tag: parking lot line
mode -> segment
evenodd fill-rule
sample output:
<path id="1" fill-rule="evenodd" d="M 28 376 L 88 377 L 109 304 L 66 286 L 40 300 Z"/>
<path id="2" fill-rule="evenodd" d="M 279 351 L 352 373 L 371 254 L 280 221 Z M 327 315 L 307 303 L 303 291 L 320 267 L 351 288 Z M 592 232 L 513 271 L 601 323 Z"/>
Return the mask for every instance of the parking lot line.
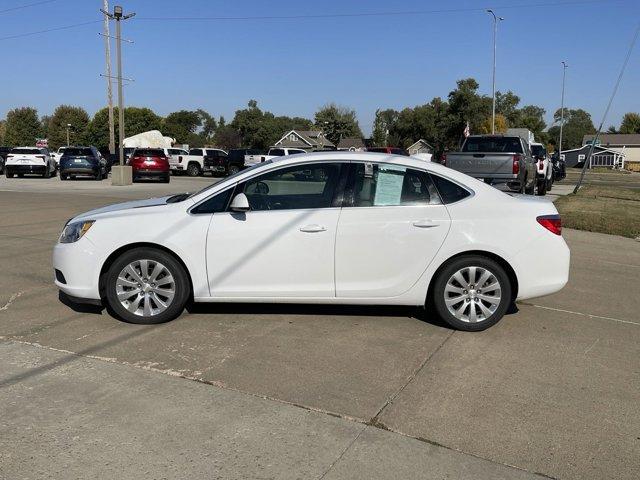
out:
<path id="1" fill-rule="evenodd" d="M 532 306 L 537 308 L 559 312 L 588 317 L 589 318 L 607 320 L 627 324 L 639 325 L 640 327 L 640 322 L 636 322 L 609 317 L 601 316 L 572 311 L 571 310 L 561 309 L 545 306 L 524 302 L 518 302 L 524 305 Z"/>

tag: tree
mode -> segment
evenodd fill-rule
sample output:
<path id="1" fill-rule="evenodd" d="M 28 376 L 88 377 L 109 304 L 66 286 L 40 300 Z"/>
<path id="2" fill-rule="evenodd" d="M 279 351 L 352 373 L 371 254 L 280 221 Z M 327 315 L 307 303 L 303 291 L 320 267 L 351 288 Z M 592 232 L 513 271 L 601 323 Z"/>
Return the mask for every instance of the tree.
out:
<path id="1" fill-rule="evenodd" d="M 372 139 L 375 146 L 388 146 L 389 144 L 388 138 L 390 132 L 394 127 L 399 115 L 399 112 L 393 109 L 379 110 L 376 111 L 373 129 Z"/>
<path id="2" fill-rule="evenodd" d="M 7 114 L 5 125 L 5 136 L 4 141 L 7 145 L 16 146 L 26 146 L 35 145 L 36 139 L 42 135 L 42 127 L 35 108 L 27 107 L 12 109 Z"/>
<path id="3" fill-rule="evenodd" d="M 506 118 L 502 113 L 497 113 L 495 117 L 495 133 L 500 134 L 506 133 L 508 127 L 508 123 Z M 486 134 L 491 134 L 493 129 L 493 117 L 489 117 L 481 124 L 480 128 L 479 133 Z"/>
<path id="4" fill-rule="evenodd" d="M 619 133 L 626 134 L 633 134 L 640 133 L 640 114 L 638 113 L 629 112 L 624 115 L 620 126 Z"/>
<path id="5" fill-rule="evenodd" d="M 196 133 L 196 131 L 201 124 L 201 119 L 198 112 L 194 111 L 180 110 L 181 111 L 169 113 L 164 119 L 162 125 L 162 131 L 164 135 L 175 138 L 178 143 L 189 143 L 189 138 L 191 135 Z"/>
<path id="6" fill-rule="evenodd" d="M 518 123 L 520 119 L 520 112 L 517 107 L 521 99 L 511 91 L 504 93 L 497 91 L 496 94 L 496 114 L 501 114 L 509 127 L 521 127 Z"/>
<path id="7" fill-rule="evenodd" d="M 151 130 L 160 130 L 162 126 L 162 118 L 157 115 L 148 108 L 126 107 L 124 112 L 125 120 L 125 137 L 127 137 Z M 108 110 L 105 106 L 105 108 L 98 110 L 89 123 L 87 130 L 87 142 L 99 148 L 107 148 L 109 144 Z M 114 118 L 116 137 L 116 145 L 118 142 L 118 110 L 116 106 L 114 109 Z"/>
<path id="8" fill-rule="evenodd" d="M 590 134 L 594 134 L 596 130 L 589 113 L 581 109 L 565 109 L 564 114 L 563 139 L 562 146 L 563 150 L 577 148 L 581 146 L 584 135 Z M 549 138 L 549 142 L 554 145 L 558 145 L 561 117 L 561 111 L 559 108 L 554 114 L 554 125 L 548 130 Z"/>
<path id="9" fill-rule="evenodd" d="M 354 137 L 362 138 L 363 135 L 357 120 L 355 111 L 347 107 L 341 106 L 331 103 L 322 107 L 316 112 L 314 117 L 316 128 L 322 130 L 327 138 L 333 143 L 337 145 L 341 138 Z"/>
<path id="10" fill-rule="evenodd" d="M 55 149 L 66 144 L 66 140 L 67 124 L 72 125 L 69 129 L 70 143 L 75 145 L 86 143 L 87 139 L 87 129 L 90 120 L 88 114 L 83 108 L 66 105 L 59 105 L 46 123 L 47 133 L 50 148 Z M 43 125 L 46 119 L 43 116 Z"/>
<path id="11" fill-rule="evenodd" d="M 492 99 L 486 96 L 482 96 L 477 93 L 479 85 L 475 79 L 471 78 L 461 80 L 457 81 L 457 89 L 450 92 L 448 97 L 449 111 L 448 125 L 446 133 L 446 140 L 447 148 L 457 148 L 460 142 L 463 138 L 463 134 L 465 127 L 468 121 L 472 133 L 480 131 L 482 124 L 487 118 L 491 116 L 492 106 Z"/>
<path id="12" fill-rule="evenodd" d="M 241 135 L 234 128 L 229 125 L 222 124 L 218 126 L 213 137 L 213 143 L 217 146 L 221 148 L 229 150 L 229 149 L 238 148 L 241 146 Z"/>
<path id="13" fill-rule="evenodd" d="M 5 138 L 6 124 L 5 120 L 0 120 L 0 145 L 5 145 Z"/>
<path id="14" fill-rule="evenodd" d="M 516 123 L 512 125 L 515 127 L 529 129 L 534 135 L 537 140 L 543 141 L 546 134 L 545 130 L 546 128 L 546 123 L 544 119 L 544 116 L 546 112 L 544 108 L 533 105 L 527 105 L 517 111 Z"/>

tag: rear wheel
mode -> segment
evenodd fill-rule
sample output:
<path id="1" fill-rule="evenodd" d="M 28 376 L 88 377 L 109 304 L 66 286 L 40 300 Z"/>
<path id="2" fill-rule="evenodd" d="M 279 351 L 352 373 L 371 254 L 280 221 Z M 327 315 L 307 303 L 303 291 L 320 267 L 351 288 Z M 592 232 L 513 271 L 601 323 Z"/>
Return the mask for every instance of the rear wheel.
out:
<path id="1" fill-rule="evenodd" d="M 13 173 L 8 171 L 7 169 L 5 172 L 6 178 L 13 178 L 14 174 Z"/>
<path id="2" fill-rule="evenodd" d="M 51 171 L 48 165 L 45 166 L 45 171 L 42 176 L 44 177 L 42 178 L 50 178 L 51 176 Z"/>
<path id="3" fill-rule="evenodd" d="M 130 323 L 143 324 L 156 324 L 172 320 L 181 314 L 190 295 L 190 288 L 187 275 L 181 264 L 171 255 L 163 251 L 150 248 L 136 248 L 123 253 L 111 266 L 107 272 L 104 285 L 107 305 L 115 316 Z"/>
<path id="4" fill-rule="evenodd" d="M 524 189 L 524 193 L 530 195 L 535 195 L 537 190 L 537 179 L 534 179 L 530 188 L 527 186 L 528 178 L 525 178 Z"/>
<path id="5" fill-rule="evenodd" d="M 234 175 L 240 171 L 239 167 L 236 165 L 230 165 L 228 169 L 228 175 Z"/>
<path id="6" fill-rule="evenodd" d="M 433 289 L 433 302 L 437 313 L 441 319 L 454 328 L 465 331 L 480 331 L 496 324 L 505 314 L 511 301 L 511 286 L 509 278 L 502 267 L 495 261 L 486 257 L 474 255 L 469 255 L 456 258 L 440 271 L 435 281 Z"/>
<path id="7" fill-rule="evenodd" d="M 192 163 L 188 165 L 187 170 L 187 174 L 193 177 L 202 175 L 201 174 L 201 170 L 198 164 L 196 163 Z"/>
<path id="8" fill-rule="evenodd" d="M 547 182 L 544 178 L 538 182 L 536 195 L 542 196 L 546 195 L 547 191 Z"/>

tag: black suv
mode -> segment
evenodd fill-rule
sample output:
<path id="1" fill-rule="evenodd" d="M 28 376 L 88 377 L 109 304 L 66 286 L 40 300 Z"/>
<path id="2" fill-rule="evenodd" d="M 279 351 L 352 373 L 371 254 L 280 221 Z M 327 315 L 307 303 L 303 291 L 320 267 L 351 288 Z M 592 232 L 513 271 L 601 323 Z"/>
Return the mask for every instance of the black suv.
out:
<path id="1" fill-rule="evenodd" d="M 241 170 L 245 168 L 245 155 L 260 155 L 264 153 L 261 150 L 257 149 L 239 148 L 241 149 L 231 149 L 229 152 L 229 167 L 227 173 L 230 175 L 236 173 Z"/>
<path id="2" fill-rule="evenodd" d="M 5 163 L 7 155 L 9 154 L 13 147 L 1 146 L 0 147 L 0 174 L 4 173 Z"/>
<path id="3" fill-rule="evenodd" d="M 75 146 L 71 147 L 66 147 L 59 163 L 60 180 L 74 179 L 78 175 L 88 175 L 93 177 L 97 180 L 101 180 L 107 176 L 109 168 L 108 163 L 94 146 L 83 147 L 81 146 Z"/>

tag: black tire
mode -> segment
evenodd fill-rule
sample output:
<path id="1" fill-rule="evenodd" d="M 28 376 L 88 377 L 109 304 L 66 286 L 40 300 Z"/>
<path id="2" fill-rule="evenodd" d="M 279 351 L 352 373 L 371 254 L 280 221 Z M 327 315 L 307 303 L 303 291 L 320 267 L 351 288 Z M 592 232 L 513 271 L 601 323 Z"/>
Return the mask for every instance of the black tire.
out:
<path id="1" fill-rule="evenodd" d="M 547 179 L 543 179 L 538 182 L 537 190 L 536 194 L 539 196 L 543 196 L 546 195 L 547 191 Z"/>
<path id="2" fill-rule="evenodd" d="M 47 165 L 45 169 L 45 171 L 42 176 L 42 177 L 46 179 L 51 178 L 51 172 L 48 165 Z"/>
<path id="3" fill-rule="evenodd" d="M 170 183 L 171 178 L 169 174 L 166 175 L 166 176 L 162 178 L 162 182 L 165 183 Z"/>
<path id="4" fill-rule="evenodd" d="M 535 195 L 537 190 L 537 180 L 534 180 L 531 187 L 529 188 L 525 185 L 527 185 L 528 178 L 525 178 L 524 189 L 524 193 L 528 195 Z"/>
<path id="5" fill-rule="evenodd" d="M 18 178 L 24 178 L 24 174 L 20 173 L 17 174 Z"/>
<path id="6" fill-rule="evenodd" d="M 233 175 L 239 172 L 240 170 L 240 168 L 236 165 L 230 165 L 228 169 L 228 175 Z"/>
<path id="7" fill-rule="evenodd" d="M 102 181 L 103 179 L 103 173 L 101 168 L 98 173 L 97 175 L 96 173 L 95 180 L 98 181 Z"/>
<path id="8" fill-rule="evenodd" d="M 487 257 L 476 255 L 464 255 L 454 259 L 447 264 L 438 273 L 433 286 L 432 302 L 438 316 L 445 322 L 453 328 L 464 331 L 479 331 L 484 330 L 498 323 L 504 315 L 512 302 L 512 290 L 509 278 L 503 268 L 495 261 Z M 453 275 L 467 267 L 480 267 L 490 272 L 500 285 L 500 298 L 496 308 L 488 317 L 474 323 L 460 319 L 450 312 L 445 302 L 445 298 L 455 298 L 455 294 L 449 297 L 450 293 L 445 293 L 445 289 L 449 280 Z M 471 296 L 471 300 L 482 303 L 484 307 L 491 307 L 491 304 L 475 296 L 478 289 L 476 284 L 473 290 L 464 290 Z M 467 318 L 471 313 L 471 303 L 467 303 L 468 307 L 463 308 L 463 314 L 468 311 Z M 462 303 L 451 306 L 461 308 Z M 476 312 L 481 311 L 479 306 L 474 308 Z M 480 280 L 477 276 L 475 280 Z M 485 294 L 485 298 L 489 296 Z"/>
<path id="9" fill-rule="evenodd" d="M 173 320 L 181 314 L 191 294 L 188 276 L 183 266 L 171 254 L 158 249 L 141 247 L 126 251 L 115 260 L 108 270 L 104 279 L 104 297 L 109 313 L 120 319 L 129 323 L 140 324 L 158 324 Z M 153 262 L 158 262 L 164 265 L 174 279 L 175 294 L 172 301 L 165 310 L 156 315 L 144 316 L 133 313 L 123 306 L 117 297 L 116 282 L 123 269 L 128 265 L 139 260 L 149 260 Z"/>
<path id="10" fill-rule="evenodd" d="M 60 176 L 59 176 L 61 181 L 66 181 L 68 177 L 66 176 L 68 175 L 61 173 L 63 172 L 60 172 Z"/>
<path id="11" fill-rule="evenodd" d="M 13 173 L 8 171 L 7 169 L 5 172 L 6 179 L 7 178 L 13 178 L 14 176 L 14 174 Z"/>
<path id="12" fill-rule="evenodd" d="M 186 171 L 188 175 L 192 177 L 199 176 L 202 174 L 200 167 L 197 163 L 190 163 L 188 166 Z"/>

